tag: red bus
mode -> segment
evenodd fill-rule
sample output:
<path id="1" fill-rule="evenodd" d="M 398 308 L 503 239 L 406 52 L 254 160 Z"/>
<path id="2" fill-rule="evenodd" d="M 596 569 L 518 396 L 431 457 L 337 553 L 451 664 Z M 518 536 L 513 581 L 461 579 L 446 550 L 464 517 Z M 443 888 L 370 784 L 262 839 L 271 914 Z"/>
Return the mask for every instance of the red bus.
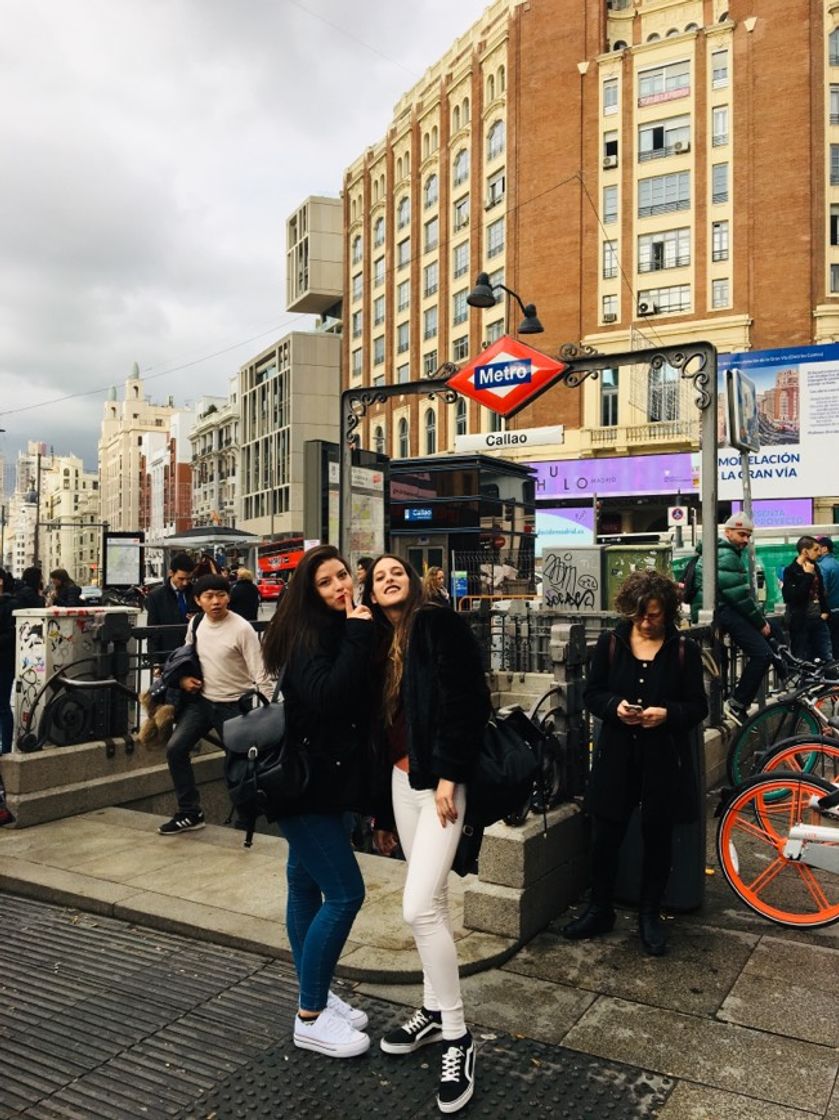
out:
<path id="1" fill-rule="evenodd" d="M 261 543 L 258 547 L 258 561 L 260 577 L 275 574 L 282 574 L 286 579 L 297 566 L 304 553 L 304 537 L 290 537 L 280 541 L 268 541 Z"/>

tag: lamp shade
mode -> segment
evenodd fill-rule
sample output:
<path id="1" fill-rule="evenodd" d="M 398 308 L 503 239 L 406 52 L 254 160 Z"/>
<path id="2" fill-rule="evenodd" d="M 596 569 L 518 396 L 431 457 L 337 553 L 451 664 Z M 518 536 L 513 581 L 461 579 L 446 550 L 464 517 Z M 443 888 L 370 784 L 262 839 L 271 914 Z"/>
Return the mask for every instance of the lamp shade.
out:
<path id="1" fill-rule="evenodd" d="M 481 308 L 489 308 L 495 306 L 496 300 L 493 289 L 490 284 L 488 274 L 484 272 L 478 274 L 474 288 L 468 293 L 466 301 L 469 306 Z"/>
<path id="2" fill-rule="evenodd" d="M 524 313 L 525 317 L 518 328 L 518 334 L 532 334 L 543 333 L 544 329 L 536 313 L 536 308 L 534 304 L 529 304 L 524 307 Z"/>

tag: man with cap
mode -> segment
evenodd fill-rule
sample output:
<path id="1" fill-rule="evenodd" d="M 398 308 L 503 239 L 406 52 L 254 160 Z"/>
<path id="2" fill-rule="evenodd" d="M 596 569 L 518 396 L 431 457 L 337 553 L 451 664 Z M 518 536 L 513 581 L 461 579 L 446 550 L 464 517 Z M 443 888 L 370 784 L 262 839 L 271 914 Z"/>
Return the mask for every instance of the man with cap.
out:
<path id="1" fill-rule="evenodd" d="M 816 541 L 820 551 L 818 565 L 822 578 L 829 614 L 828 625 L 830 632 L 833 660 L 839 660 L 839 561 L 834 554 L 834 547 L 832 539 L 827 536 L 818 536 Z"/>
<path id="2" fill-rule="evenodd" d="M 728 518 L 723 527 L 723 536 L 717 541 L 717 597 L 715 607 L 715 622 L 745 654 L 747 659 L 740 678 L 731 696 L 724 704 L 724 713 L 734 723 L 742 725 L 773 657 L 772 650 L 767 640 L 772 634 L 771 628 L 754 596 L 744 553 L 750 541 L 754 528 L 754 522 L 745 513 L 737 513 Z M 701 589 L 701 548 L 696 571 L 697 584 Z M 701 601 L 694 600 L 694 608 L 701 606 Z"/>

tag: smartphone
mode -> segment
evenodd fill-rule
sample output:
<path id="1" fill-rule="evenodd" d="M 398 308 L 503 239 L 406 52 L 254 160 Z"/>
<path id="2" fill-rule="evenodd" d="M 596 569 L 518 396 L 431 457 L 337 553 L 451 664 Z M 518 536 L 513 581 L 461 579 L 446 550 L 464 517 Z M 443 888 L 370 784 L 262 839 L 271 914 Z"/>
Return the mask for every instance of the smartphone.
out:
<path id="1" fill-rule="evenodd" d="M 626 706 L 630 711 L 640 713 L 643 711 L 643 706 L 639 704 L 632 704 L 627 701 Z"/>

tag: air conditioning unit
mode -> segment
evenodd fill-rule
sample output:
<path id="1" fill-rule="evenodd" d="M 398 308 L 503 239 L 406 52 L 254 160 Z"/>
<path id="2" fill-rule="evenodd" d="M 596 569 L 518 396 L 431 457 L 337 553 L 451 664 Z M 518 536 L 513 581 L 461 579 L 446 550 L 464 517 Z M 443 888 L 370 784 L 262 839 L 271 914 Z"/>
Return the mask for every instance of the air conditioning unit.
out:
<path id="1" fill-rule="evenodd" d="M 617 321 L 617 315 L 614 313 L 607 313 L 603 315 L 603 323 L 612 323 Z"/>
<path id="2" fill-rule="evenodd" d="M 638 315 L 643 316 L 654 314 L 658 312 L 658 307 L 653 303 L 643 301 L 638 303 Z"/>
<path id="3" fill-rule="evenodd" d="M 616 168 L 618 164 L 618 159 L 617 155 L 608 155 L 603 158 L 602 165 L 604 169 Z"/>
<path id="4" fill-rule="evenodd" d="M 674 146 L 674 153 L 685 153 L 690 151 L 690 141 L 677 141 Z"/>

